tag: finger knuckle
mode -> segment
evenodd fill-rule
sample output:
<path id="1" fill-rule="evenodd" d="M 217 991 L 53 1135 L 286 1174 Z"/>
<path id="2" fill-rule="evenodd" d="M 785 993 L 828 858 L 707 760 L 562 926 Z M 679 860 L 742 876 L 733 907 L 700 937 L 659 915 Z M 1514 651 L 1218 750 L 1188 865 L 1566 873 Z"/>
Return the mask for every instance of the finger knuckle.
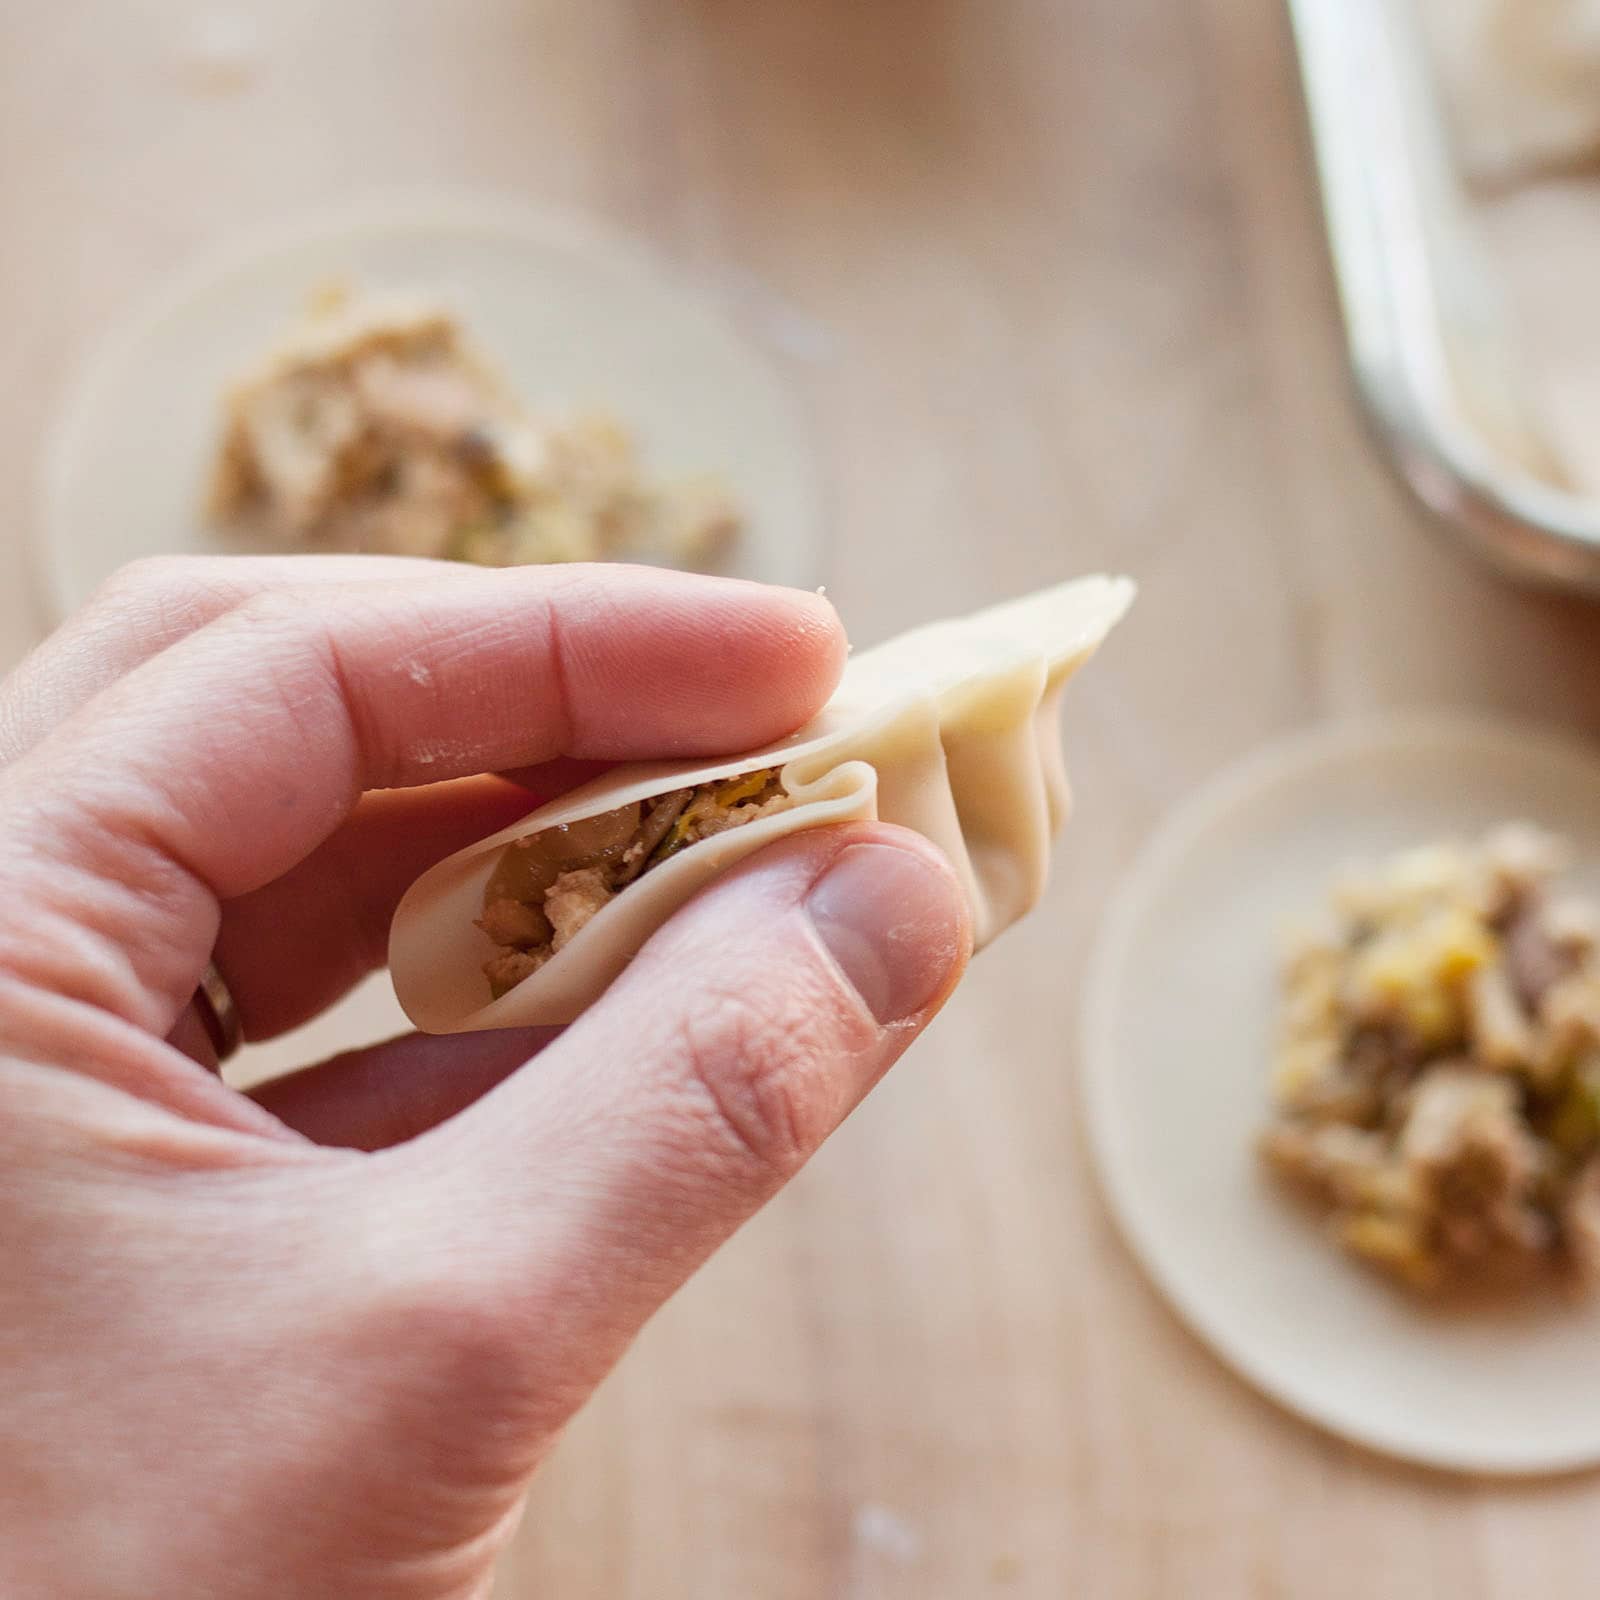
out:
<path id="1" fill-rule="evenodd" d="M 400 632 L 395 625 L 396 608 L 391 600 L 343 589 L 336 598 L 309 591 L 264 591 L 247 600 L 235 613 L 239 627 L 273 646 L 275 658 L 294 665 L 281 674 L 297 705 L 312 705 L 326 729 L 326 713 L 332 709 L 348 743 L 351 760 L 364 776 L 364 787 L 383 788 L 404 782 L 412 762 L 402 734 L 415 719 L 403 714 L 403 702 L 419 692 L 416 678 L 396 679 Z"/>
<path id="2" fill-rule="evenodd" d="M 445 1261 L 426 1255 L 394 1263 L 383 1292 L 377 1296 L 370 1331 L 394 1355 L 398 1363 L 445 1389 L 486 1388 L 505 1390 L 517 1383 L 528 1363 L 529 1330 L 515 1300 L 488 1271 L 474 1271 L 466 1263 Z"/>
<path id="3" fill-rule="evenodd" d="M 827 1068 L 828 1046 L 806 1009 L 755 993 L 724 990 L 700 997 L 676 1024 L 676 1045 L 685 1069 L 739 1153 L 782 1180 L 799 1168 L 831 1130 L 834 1111 Z"/>
<path id="4" fill-rule="evenodd" d="M 421 1350 L 449 1371 L 496 1373 L 511 1367 L 522 1350 L 526 1335 L 506 1306 L 471 1274 L 442 1267 L 432 1271 L 418 1270 L 405 1273 L 385 1306 L 385 1323 L 411 1348 Z"/>
<path id="5" fill-rule="evenodd" d="M 220 577 L 217 558 L 166 555 L 141 557 L 122 566 L 103 581 L 92 597 L 89 609 L 97 615 L 133 618 L 166 632 L 182 630 L 210 606 L 214 608 Z"/>
<path id="6" fill-rule="evenodd" d="M 395 1437 L 413 1459 L 450 1460 L 454 1467 L 469 1466 L 462 1453 L 520 1450 L 565 1418 L 580 1397 L 569 1397 L 542 1367 L 534 1315 L 503 1279 L 499 1282 L 487 1271 L 451 1266 L 436 1257 L 430 1262 L 395 1263 L 382 1288 L 368 1296 L 356 1324 L 352 1362 L 376 1382 L 375 1402 Z M 494 1419 L 493 1425 L 463 1432 L 461 1418 Z"/>

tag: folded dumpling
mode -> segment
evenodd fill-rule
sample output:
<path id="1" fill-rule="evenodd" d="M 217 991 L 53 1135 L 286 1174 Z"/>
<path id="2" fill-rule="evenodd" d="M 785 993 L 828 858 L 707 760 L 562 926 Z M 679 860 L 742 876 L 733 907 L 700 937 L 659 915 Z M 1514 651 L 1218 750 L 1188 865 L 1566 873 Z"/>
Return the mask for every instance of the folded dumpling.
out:
<path id="1" fill-rule="evenodd" d="M 835 695 L 814 722 L 773 746 L 721 760 L 621 766 L 434 867 L 413 885 L 398 908 L 391 933 L 390 966 L 400 1003 L 419 1028 L 437 1033 L 569 1022 L 598 997 L 655 930 L 696 891 L 756 849 L 798 829 L 873 817 L 916 829 L 947 852 L 968 894 L 979 948 L 1030 908 L 1043 890 L 1052 838 L 1065 819 L 1069 799 L 1058 724 L 1059 691 L 1127 610 L 1134 588 L 1126 579 L 1091 576 L 960 618 L 920 627 L 851 658 Z"/>

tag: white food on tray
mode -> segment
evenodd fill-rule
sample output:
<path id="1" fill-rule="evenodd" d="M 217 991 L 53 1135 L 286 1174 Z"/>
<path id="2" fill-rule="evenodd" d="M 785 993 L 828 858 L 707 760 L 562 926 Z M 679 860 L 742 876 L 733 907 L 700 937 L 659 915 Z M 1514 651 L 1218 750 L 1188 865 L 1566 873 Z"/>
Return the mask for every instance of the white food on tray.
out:
<path id="1" fill-rule="evenodd" d="M 1514 180 L 1541 169 L 1570 166 L 1600 154 L 1600 0 L 1418 0 L 1426 32 L 1439 68 L 1463 164 L 1473 178 L 1494 182 Z"/>

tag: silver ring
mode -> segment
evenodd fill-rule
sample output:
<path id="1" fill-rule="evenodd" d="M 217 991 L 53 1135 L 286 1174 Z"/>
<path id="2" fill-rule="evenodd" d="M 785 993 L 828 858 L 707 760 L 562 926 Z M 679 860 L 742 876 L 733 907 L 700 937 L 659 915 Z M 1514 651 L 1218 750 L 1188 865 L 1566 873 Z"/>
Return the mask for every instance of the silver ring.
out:
<path id="1" fill-rule="evenodd" d="M 193 997 L 194 1007 L 213 1046 L 219 1063 L 229 1058 L 239 1047 L 242 1041 L 242 1028 L 237 1007 L 230 990 L 215 963 L 208 963 Z"/>

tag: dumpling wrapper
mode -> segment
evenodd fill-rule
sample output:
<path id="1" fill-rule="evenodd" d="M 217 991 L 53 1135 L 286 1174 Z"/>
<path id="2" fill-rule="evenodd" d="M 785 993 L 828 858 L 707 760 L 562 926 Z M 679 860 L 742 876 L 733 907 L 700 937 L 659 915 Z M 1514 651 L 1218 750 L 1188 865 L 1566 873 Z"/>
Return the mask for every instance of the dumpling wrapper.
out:
<path id="1" fill-rule="evenodd" d="M 850 658 L 833 699 L 809 725 L 764 749 L 720 760 L 626 765 L 569 793 L 430 869 L 406 893 L 391 925 L 390 969 L 400 1004 L 420 1030 L 441 1033 L 569 1023 L 601 995 L 656 929 L 701 888 L 745 857 L 798 829 L 878 818 L 919 831 L 949 855 L 968 895 L 979 948 L 1036 904 L 1045 883 L 1052 838 L 1067 818 L 1069 798 L 1058 716 L 1060 690 L 1128 609 L 1135 589 L 1127 579 L 1090 576 L 962 617 L 919 627 Z M 485 885 L 507 844 L 544 828 L 583 819 L 665 792 L 776 766 L 793 804 L 682 849 L 626 886 L 537 971 L 493 1001 L 482 967 L 499 949 L 479 928 Z"/>

